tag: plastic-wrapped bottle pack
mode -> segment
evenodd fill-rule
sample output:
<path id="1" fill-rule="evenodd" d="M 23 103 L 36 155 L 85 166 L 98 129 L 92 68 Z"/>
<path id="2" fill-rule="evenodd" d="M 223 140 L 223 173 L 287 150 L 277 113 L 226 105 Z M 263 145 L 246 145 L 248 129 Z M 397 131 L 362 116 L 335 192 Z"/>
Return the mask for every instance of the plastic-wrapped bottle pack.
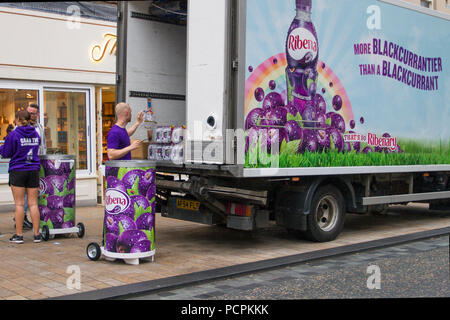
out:
<path id="1" fill-rule="evenodd" d="M 184 159 L 184 134 L 185 126 L 159 126 L 155 128 L 154 143 L 150 144 L 148 150 L 148 159 L 154 161 L 171 161 L 178 164 L 183 163 Z"/>

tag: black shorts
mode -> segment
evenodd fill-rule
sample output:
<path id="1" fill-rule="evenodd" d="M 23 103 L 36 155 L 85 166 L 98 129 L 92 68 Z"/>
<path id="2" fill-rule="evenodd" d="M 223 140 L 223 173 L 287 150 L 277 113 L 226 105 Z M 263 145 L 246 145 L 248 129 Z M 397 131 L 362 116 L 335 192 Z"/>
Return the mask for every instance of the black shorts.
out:
<path id="1" fill-rule="evenodd" d="M 35 171 L 10 171 L 9 176 L 9 185 L 11 186 L 27 188 L 38 188 L 39 186 L 39 171 L 37 170 Z"/>

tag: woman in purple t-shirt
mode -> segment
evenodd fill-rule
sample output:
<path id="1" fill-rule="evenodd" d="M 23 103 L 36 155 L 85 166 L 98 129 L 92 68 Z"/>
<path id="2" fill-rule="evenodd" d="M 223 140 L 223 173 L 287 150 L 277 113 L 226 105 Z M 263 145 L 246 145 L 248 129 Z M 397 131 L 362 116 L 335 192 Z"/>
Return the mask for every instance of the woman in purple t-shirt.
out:
<path id="1" fill-rule="evenodd" d="M 16 112 L 15 119 L 17 127 L 6 137 L 4 145 L 0 147 L 0 155 L 4 158 L 10 158 L 9 167 L 9 183 L 14 197 L 15 207 L 16 232 L 9 242 L 18 243 L 23 243 L 23 228 L 25 197 L 25 192 L 27 192 L 28 202 L 32 219 L 34 234 L 34 242 L 41 242 L 41 236 L 39 232 L 40 221 L 40 216 L 38 206 L 38 199 L 39 177 L 40 161 L 38 153 L 41 139 L 34 127 L 30 125 L 30 114 L 25 110 Z"/>
<path id="2" fill-rule="evenodd" d="M 126 129 L 127 124 L 131 121 L 132 112 L 129 104 L 123 103 L 119 103 L 115 109 L 117 121 L 115 125 L 110 130 L 107 137 L 107 152 L 109 160 L 131 160 L 131 151 L 140 148 L 142 144 L 141 140 L 134 141 L 133 143 L 130 143 L 130 138 L 142 123 L 144 119 L 144 113 L 140 112 L 138 115 L 137 121 L 130 129 Z"/>

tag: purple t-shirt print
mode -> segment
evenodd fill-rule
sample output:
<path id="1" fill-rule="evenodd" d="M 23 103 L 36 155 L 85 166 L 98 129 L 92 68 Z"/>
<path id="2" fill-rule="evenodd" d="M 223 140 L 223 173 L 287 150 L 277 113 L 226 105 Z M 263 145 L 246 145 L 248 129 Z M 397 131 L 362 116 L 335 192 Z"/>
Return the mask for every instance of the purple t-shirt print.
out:
<path id="1" fill-rule="evenodd" d="M 120 127 L 116 125 L 114 125 L 110 130 L 107 136 L 107 148 L 110 149 L 120 150 L 130 146 L 130 138 L 126 129 Z M 116 159 L 119 160 L 131 160 L 131 152 L 130 152 L 120 159 Z"/>

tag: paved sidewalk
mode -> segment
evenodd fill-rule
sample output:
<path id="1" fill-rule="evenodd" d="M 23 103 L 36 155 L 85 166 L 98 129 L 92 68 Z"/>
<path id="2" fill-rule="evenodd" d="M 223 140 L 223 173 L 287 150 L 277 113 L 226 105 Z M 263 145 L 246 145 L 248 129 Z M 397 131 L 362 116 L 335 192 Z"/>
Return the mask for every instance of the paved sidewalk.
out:
<path id="1" fill-rule="evenodd" d="M 57 238 L 37 244 L 33 243 L 31 230 L 25 233 L 25 243 L 21 245 L 12 244 L 8 241 L 13 232 L 12 213 L 0 214 L 0 255 L 2 259 L 0 266 L 0 299 L 38 299 L 60 296 L 152 280 L 280 257 L 330 248 L 446 227 L 450 226 L 450 212 L 442 213 L 430 212 L 419 206 L 414 207 L 398 207 L 391 209 L 388 215 L 379 216 L 365 215 L 347 215 L 345 227 L 341 236 L 333 242 L 320 244 L 296 239 L 284 230 L 275 226 L 256 232 L 245 232 L 163 218 L 158 214 L 156 220 L 156 258 L 154 263 L 144 261 L 138 266 L 127 265 L 122 261 L 108 262 L 102 258 L 96 262 L 89 261 L 85 253 L 87 244 L 91 242 L 101 242 L 103 219 L 103 207 L 85 208 L 76 208 L 77 222 L 83 222 L 86 227 L 86 236 L 81 240 L 74 235 L 70 238 Z M 71 290 L 66 287 L 66 282 L 71 274 L 67 273 L 67 267 L 76 265 L 81 269 L 81 290 Z"/>

